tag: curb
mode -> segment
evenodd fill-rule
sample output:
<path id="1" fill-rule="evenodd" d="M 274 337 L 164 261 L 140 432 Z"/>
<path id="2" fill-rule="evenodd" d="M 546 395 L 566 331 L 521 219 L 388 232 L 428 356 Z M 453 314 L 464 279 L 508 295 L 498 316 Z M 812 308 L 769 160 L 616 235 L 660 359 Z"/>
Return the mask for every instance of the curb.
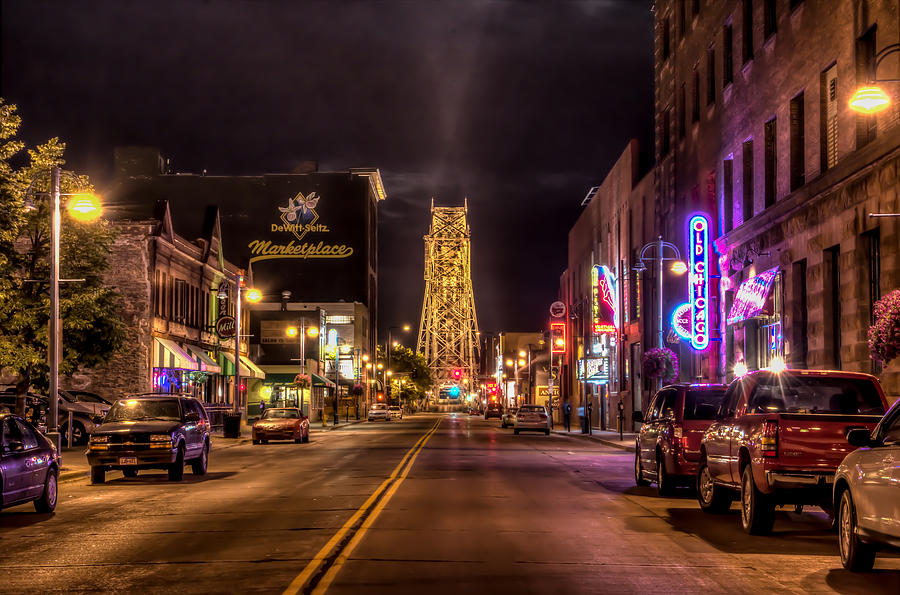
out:
<path id="1" fill-rule="evenodd" d="M 561 430 L 553 430 L 554 433 L 559 435 L 585 439 L 601 443 L 603 445 L 633 453 L 635 452 L 635 447 L 632 445 L 626 445 L 606 439 L 586 434 L 574 434 L 565 432 Z"/>

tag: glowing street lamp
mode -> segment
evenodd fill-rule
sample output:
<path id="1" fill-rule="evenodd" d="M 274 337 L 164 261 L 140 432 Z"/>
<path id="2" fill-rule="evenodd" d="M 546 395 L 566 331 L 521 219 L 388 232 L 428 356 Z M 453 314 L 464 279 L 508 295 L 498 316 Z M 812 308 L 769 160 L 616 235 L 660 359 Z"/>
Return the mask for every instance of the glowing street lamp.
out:
<path id="1" fill-rule="evenodd" d="M 670 267 L 670 271 L 677 275 L 681 275 L 687 272 L 688 268 L 685 262 L 680 260 L 676 260 L 678 261 L 673 262 Z"/>
<path id="2" fill-rule="evenodd" d="M 900 82 L 900 79 L 877 79 L 877 68 L 888 55 L 900 51 L 900 43 L 894 43 L 886 46 L 877 53 L 872 63 L 871 70 L 867 75 L 867 84 L 855 91 L 849 102 L 849 107 L 856 112 L 866 114 L 874 114 L 884 110 L 890 105 L 890 97 L 875 83 L 884 82 Z"/>

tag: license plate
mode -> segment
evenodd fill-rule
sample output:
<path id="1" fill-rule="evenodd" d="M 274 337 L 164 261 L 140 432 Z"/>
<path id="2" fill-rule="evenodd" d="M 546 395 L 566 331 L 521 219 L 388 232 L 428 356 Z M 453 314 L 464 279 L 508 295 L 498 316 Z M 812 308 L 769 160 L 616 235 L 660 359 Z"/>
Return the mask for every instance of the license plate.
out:
<path id="1" fill-rule="evenodd" d="M 119 460 L 119 464 L 122 465 L 136 465 L 137 463 L 137 458 L 133 457 L 120 457 Z"/>

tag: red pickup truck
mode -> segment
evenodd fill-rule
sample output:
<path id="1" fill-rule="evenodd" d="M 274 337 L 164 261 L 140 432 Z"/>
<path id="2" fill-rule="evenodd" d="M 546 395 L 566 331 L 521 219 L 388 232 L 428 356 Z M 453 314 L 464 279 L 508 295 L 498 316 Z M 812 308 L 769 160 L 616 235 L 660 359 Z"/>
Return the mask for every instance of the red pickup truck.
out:
<path id="1" fill-rule="evenodd" d="M 855 449 L 845 439 L 849 430 L 859 428 L 873 429 L 888 408 L 885 396 L 876 378 L 867 374 L 837 371 L 787 370 L 780 372 L 762 370 L 749 373 L 730 384 L 716 421 L 706 431 L 701 442 L 697 479 L 697 496 L 702 510 L 713 513 L 727 511 L 736 492 L 740 494 L 743 529 L 750 534 L 769 534 L 774 522 L 774 508 L 779 505 L 816 505 L 832 515 L 831 495 L 835 471 L 847 453 Z"/>

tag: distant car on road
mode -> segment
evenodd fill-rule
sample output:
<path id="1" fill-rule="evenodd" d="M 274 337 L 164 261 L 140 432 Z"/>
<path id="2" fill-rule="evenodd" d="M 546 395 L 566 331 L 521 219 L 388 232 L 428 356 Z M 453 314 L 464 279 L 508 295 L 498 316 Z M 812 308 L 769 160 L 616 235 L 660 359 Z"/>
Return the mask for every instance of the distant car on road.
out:
<path id="1" fill-rule="evenodd" d="M 502 409 L 499 403 L 489 403 L 485 409 L 484 416 L 485 420 L 495 417 L 499 419 L 502 418 Z"/>
<path id="2" fill-rule="evenodd" d="M 53 511 L 57 503 L 57 483 L 60 463 L 58 454 L 52 444 L 26 420 L 13 414 L 0 414 L 0 509 L 33 501 L 35 510 L 40 513 L 48 513 Z"/>
<path id="3" fill-rule="evenodd" d="M 526 404 L 520 406 L 516 414 L 514 422 L 514 434 L 518 435 L 522 431 L 541 431 L 548 435 L 550 434 L 550 420 L 546 410 L 543 405 L 530 404 Z"/>
<path id="4" fill-rule="evenodd" d="M 669 495 L 676 483 L 694 483 L 700 454 L 700 444 L 705 430 L 714 422 L 725 395 L 727 387 L 722 384 L 674 384 L 661 388 L 650 402 L 647 416 L 636 439 L 635 460 L 635 481 L 637 485 L 647 485 L 650 480 L 657 481 L 659 495 Z"/>
<path id="5" fill-rule="evenodd" d="M 257 444 L 261 443 L 266 444 L 270 440 L 293 440 L 297 443 L 309 442 L 309 419 L 301 413 L 300 409 L 295 407 L 285 407 L 281 408 L 270 408 L 265 410 L 260 418 L 252 425 L 251 432 L 252 443 Z"/>
<path id="6" fill-rule="evenodd" d="M 900 401 L 896 401 L 872 433 L 864 429 L 851 429 L 848 434 L 848 441 L 853 446 L 862 447 L 848 454 L 839 466 L 835 475 L 833 498 L 837 519 L 839 542 L 842 563 L 845 568 L 852 571 L 866 571 L 873 567 L 877 551 L 881 548 L 900 549 Z"/>
<path id="7" fill-rule="evenodd" d="M 95 431 L 89 442 L 87 456 L 91 471 L 91 483 L 104 483 L 106 470 L 120 469 L 126 477 L 135 477 L 141 469 L 159 468 L 167 470 L 169 481 L 181 481 L 185 464 L 190 463 L 194 475 L 206 475 L 210 445 L 210 423 L 203 405 L 193 397 L 183 395 L 161 394 L 147 394 L 127 397 L 117 400 Z"/>
<path id="8" fill-rule="evenodd" d="M 517 407 L 508 407 L 503 413 L 501 417 L 501 427 L 506 428 L 512 425 L 514 425 L 516 413 L 518 409 Z"/>
<path id="9" fill-rule="evenodd" d="M 402 419 L 403 415 L 402 409 L 398 406 L 390 406 L 389 409 L 390 419 Z"/>
<path id="10" fill-rule="evenodd" d="M 391 421 L 391 416 L 388 407 L 385 403 L 374 403 L 370 405 L 367 416 L 367 420 L 370 422 L 380 419 L 386 421 Z"/>

